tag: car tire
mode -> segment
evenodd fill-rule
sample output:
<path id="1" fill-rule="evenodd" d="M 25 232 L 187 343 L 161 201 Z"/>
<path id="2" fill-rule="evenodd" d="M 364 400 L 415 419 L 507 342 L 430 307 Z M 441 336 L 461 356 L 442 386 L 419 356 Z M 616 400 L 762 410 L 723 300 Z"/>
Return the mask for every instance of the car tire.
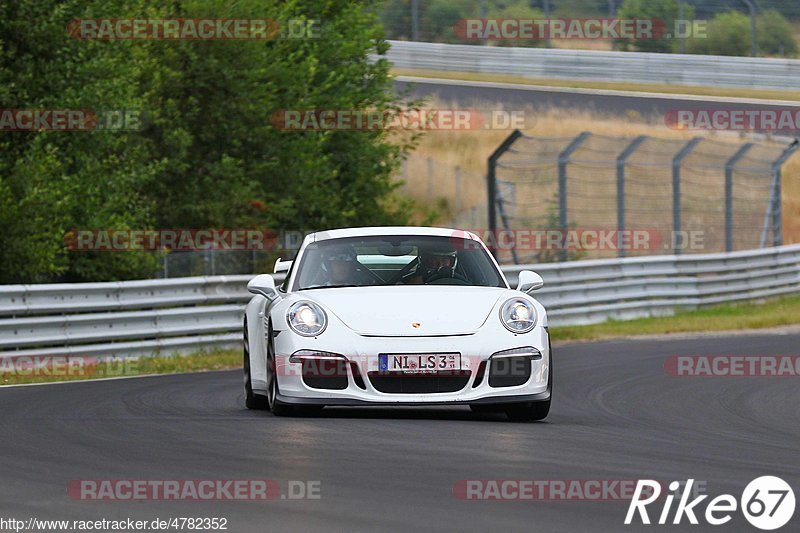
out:
<path id="1" fill-rule="evenodd" d="M 510 420 L 517 422 L 539 421 L 547 417 L 550 409 L 551 400 L 545 400 L 547 401 L 528 402 L 516 404 L 510 404 L 505 407 L 506 414 Z"/>
<path id="2" fill-rule="evenodd" d="M 248 409 L 255 410 L 269 410 L 268 401 L 266 397 L 253 393 L 250 368 L 249 334 L 248 333 L 247 322 L 245 319 L 243 330 L 243 367 L 245 395 L 245 404 Z"/>
<path id="3" fill-rule="evenodd" d="M 278 389 L 277 380 L 273 375 L 272 381 L 268 382 L 270 389 L 270 396 L 267 398 L 270 404 L 269 409 L 274 415 L 283 417 L 286 416 L 313 416 L 317 414 L 325 407 L 321 405 L 305 406 L 296 406 L 283 403 L 277 400 Z"/>
<path id="4" fill-rule="evenodd" d="M 303 406 L 296 406 L 283 403 L 277 400 L 278 390 L 278 383 L 273 371 L 271 380 L 268 379 L 268 384 L 270 396 L 268 398 L 269 404 L 269 409 L 274 415 L 283 417 L 286 416 L 312 416 L 319 413 L 323 409 L 323 405 Z"/>
<path id="5" fill-rule="evenodd" d="M 549 356 L 548 381 L 548 386 L 551 396 L 548 400 L 543 401 L 527 402 L 515 404 L 509 404 L 505 406 L 505 412 L 509 419 L 516 422 L 539 421 L 544 419 L 548 416 L 551 404 L 553 383 L 553 368 L 552 347 L 548 338 Z"/>
<path id="6" fill-rule="evenodd" d="M 278 382 L 276 374 L 276 367 L 272 336 L 272 325 L 270 320 L 268 327 L 267 341 L 267 384 L 268 394 L 267 398 L 268 408 L 275 416 L 287 416 L 292 414 L 292 407 L 284 404 L 277 400 L 278 392 Z"/>
<path id="7" fill-rule="evenodd" d="M 278 400 L 279 389 L 274 352 L 274 348 L 272 342 L 272 327 L 270 322 L 268 327 L 267 364 L 267 379 L 268 395 L 266 399 L 268 409 L 276 416 L 309 416 L 318 413 L 325 406 L 294 406 L 283 403 Z"/>

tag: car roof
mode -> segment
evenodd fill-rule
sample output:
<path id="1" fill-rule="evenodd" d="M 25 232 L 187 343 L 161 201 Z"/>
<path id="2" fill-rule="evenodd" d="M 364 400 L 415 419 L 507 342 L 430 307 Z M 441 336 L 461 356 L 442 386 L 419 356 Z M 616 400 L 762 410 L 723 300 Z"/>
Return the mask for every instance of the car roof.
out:
<path id="1" fill-rule="evenodd" d="M 407 226 L 385 226 L 381 227 L 365 227 L 334 229 L 316 232 L 308 235 L 305 243 L 340 238 L 391 235 L 430 236 L 455 237 L 466 238 L 480 240 L 476 235 L 468 231 L 446 228 L 429 227 Z"/>

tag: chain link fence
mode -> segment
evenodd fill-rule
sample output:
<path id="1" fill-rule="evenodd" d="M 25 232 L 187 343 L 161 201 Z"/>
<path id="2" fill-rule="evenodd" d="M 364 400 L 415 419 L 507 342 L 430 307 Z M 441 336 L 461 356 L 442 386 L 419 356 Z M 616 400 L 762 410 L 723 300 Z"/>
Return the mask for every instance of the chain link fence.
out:
<path id="1" fill-rule="evenodd" d="M 514 131 L 489 160 L 488 175 L 428 157 L 410 157 L 400 170 L 401 192 L 424 206 L 441 225 L 478 232 L 502 263 L 534 263 L 614 257 L 735 251 L 782 244 L 781 205 L 781 167 L 799 146 L 776 141 L 734 142 L 703 138 L 663 139 L 646 136 L 627 138 L 585 132 L 573 137 L 553 138 L 530 136 Z M 279 239 L 281 250 L 222 251 L 218 250 L 183 251 L 164 254 L 158 278 L 246 274 L 272 271 L 276 257 L 292 257 L 304 236 L 299 232 L 288 232 Z"/>
<path id="2" fill-rule="evenodd" d="M 798 147 L 797 143 L 763 142 L 728 142 L 698 137 L 687 140 L 671 140 L 642 136 L 634 138 L 616 137 L 585 132 L 570 138 L 542 138 L 514 132 L 490 159 L 488 177 L 488 235 L 499 259 L 504 262 L 538 262 L 633 255 L 704 253 L 750 249 L 782 244 L 781 209 L 781 167 Z"/>
<path id="3" fill-rule="evenodd" d="M 435 219 L 441 221 L 450 221 L 444 224 L 455 228 L 470 227 L 486 227 L 486 178 L 485 173 L 468 170 L 462 167 L 428 157 L 412 156 L 403 163 L 398 178 L 402 185 L 400 191 L 403 195 L 413 198 L 417 204 L 432 212 Z"/>
<path id="4" fill-rule="evenodd" d="M 248 251 L 225 251 L 209 249 L 196 251 L 173 251 L 162 255 L 161 262 L 161 270 L 155 274 L 157 278 L 169 278 L 199 276 L 250 274 L 258 272 L 272 272 L 272 267 L 274 263 L 274 253 L 256 250 Z M 271 258 L 273 264 L 269 263 Z"/>

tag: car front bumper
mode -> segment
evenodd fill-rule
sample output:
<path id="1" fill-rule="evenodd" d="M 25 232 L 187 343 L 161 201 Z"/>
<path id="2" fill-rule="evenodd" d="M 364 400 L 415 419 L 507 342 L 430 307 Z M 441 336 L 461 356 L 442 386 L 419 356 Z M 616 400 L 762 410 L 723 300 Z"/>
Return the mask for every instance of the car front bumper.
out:
<path id="1" fill-rule="evenodd" d="M 365 337 L 349 331 L 316 338 L 302 338 L 285 329 L 275 337 L 276 369 L 278 380 L 278 402 L 293 405 L 408 405 L 489 404 L 512 403 L 549 400 L 551 393 L 551 357 L 548 333 L 544 327 L 538 326 L 531 332 L 523 335 L 514 334 L 501 328 L 483 328 L 474 334 L 442 337 Z M 470 374 L 461 389 L 451 392 L 381 392 L 368 375 L 378 370 L 379 354 L 429 354 L 455 352 L 461 354 L 462 368 Z M 290 356 L 300 350 L 311 350 L 342 355 L 345 361 L 347 384 L 340 390 L 310 387 L 303 378 L 303 362 L 290 362 Z M 492 366 L 489 360 L 492 355 L 502 350 L 532 346 L 542 357 L 529 360 L 531 374 L 524 383 L 510 386 L 492 386 L 489 379 Z M 408 375 L 409 379 L 433 379 L 427 376 Z M 485 363 L 481 374 L 481 363 Z"/>

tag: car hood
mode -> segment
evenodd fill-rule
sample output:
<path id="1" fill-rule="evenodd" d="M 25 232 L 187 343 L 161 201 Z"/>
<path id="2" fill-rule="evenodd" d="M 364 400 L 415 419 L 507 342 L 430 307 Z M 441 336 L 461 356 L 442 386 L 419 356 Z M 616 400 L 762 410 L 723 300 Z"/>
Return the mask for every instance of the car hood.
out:
<path id="1" fill-rule="evenodd" d="M 304 290 L 298 293 L 298 297 L 306 297 L 323 305 L 327 311 L 335 315 L 349 328 L 362 335 L 377 336 L 430 336 L 471 334 L 477 331 L 483 324 L 501 298 L 510 296 L 510 289 L 490 287 L 438 286 L 389 286 L 385 287 L 360 287 Z"/>

